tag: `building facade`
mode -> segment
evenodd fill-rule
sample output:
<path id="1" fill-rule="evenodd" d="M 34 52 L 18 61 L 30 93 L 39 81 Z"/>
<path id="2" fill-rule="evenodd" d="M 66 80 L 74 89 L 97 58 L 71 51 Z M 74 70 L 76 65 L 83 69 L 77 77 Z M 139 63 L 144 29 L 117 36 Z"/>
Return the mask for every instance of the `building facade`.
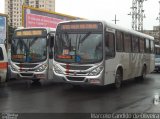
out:
<path id="1" fill-rule="evenodd" d="M 10 25 L 11 26 L 15 28 L 22 26 L 22 6 L 24 5 L 33 7 L 38 8 L 39 8 L 52 11 L 54 12 L 55 10 L 55 0 L 5 0 L 5 14 L 9 15 L 8 16 L 8 21 Z"/>
<path id="2" fill-rule="evenodd" d="M 160 44 L 160 26 L 155 26 L 154 25 L 153 30 L 143 30 L 143 33 L 147 34 L 154 37 L 156 44 Z"/>

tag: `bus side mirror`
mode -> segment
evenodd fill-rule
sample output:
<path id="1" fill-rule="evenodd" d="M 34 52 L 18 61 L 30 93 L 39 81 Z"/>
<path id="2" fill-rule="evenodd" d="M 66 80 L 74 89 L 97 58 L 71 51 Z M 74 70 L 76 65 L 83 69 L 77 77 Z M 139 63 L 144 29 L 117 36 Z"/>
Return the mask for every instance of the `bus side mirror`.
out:
<path id="1" fill-rule="evenodd" d="M 53 59 L 53 54 L 54 40 L 54 36 L 55 34 L 54 33 L 50 33 L 49 36 L 49 59 Z"/>
<path id="2" fill-rule="evenodd" d="M 55 33 L 50 33 L 49 36 L 49 44 L 50 48 L 53 48 L 54 44 L 54 41 Z"/>
<path id="3" fill-rule="evenodd" d="M 53 52 L 51 52 L 53 51 L 49 52 L 49 59 L 53 59 Z"/>

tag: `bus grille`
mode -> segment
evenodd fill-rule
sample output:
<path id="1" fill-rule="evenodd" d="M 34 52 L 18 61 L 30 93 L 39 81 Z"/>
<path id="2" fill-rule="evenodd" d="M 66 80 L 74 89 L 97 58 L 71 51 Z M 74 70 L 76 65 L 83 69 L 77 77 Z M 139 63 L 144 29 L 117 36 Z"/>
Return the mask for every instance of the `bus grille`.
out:
<path id="1" fill-rule="evenodd" d="M 38 65 L 39 64 L 33 64 L 29 63 L 31 64 L 15 64 L 19 67 L 26 68 L 32 68 Z"/>
<path id="2" fill-rule="evenodd" d="M 84 81 L 84 77 L 67 77 L 68 80 L 73 81 Z"/>
<path id="3" fill-rule="evenodd" d="M 19 73 L 23 76 L 33 76 L 33 73 Z"/>
<path id="4" fill-rule="evenodd" d="M 69 68 L 71 70 L 86 70 L 92 67 L 90 66 L 74 66 L 70 65 Z M 65 65 L 61 65 L 62 67 L 66 69 L 68 67 Z"/>

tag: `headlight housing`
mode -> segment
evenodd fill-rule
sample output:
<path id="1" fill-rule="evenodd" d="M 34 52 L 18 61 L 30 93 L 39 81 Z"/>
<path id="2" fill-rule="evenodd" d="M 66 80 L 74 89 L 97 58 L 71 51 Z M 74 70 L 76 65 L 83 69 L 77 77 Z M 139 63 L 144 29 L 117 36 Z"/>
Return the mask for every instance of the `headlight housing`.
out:
<path id="1" fill-rule="evenodd" d="M 62 70 L 56 65 L 54 63 L 53 68 L 55 69 L 53 69 L 56 73 L 61 74 L 63 74 Z"/>
<path id="2" fill-rule="evenodd" d="M 44 64 L 40 66 L 34 71 L 38 72 L 41 72 L 45 70 L 47 68 L 47 64 Z"/>
<path id="3" fill-rule="evenodd" d="M 11 70 L 15 71 L 19 71 L 18 70 L 14 65 L 10 64 L 10 66 Z"/>
<path id="4" fill-rule="evenodd" d="M 88 75 L 91 76 L 95 76 L 99 74 L 103 69 L 103 66 L 99 66 L 97 67 L 90 72 L 89 73 Z"/>

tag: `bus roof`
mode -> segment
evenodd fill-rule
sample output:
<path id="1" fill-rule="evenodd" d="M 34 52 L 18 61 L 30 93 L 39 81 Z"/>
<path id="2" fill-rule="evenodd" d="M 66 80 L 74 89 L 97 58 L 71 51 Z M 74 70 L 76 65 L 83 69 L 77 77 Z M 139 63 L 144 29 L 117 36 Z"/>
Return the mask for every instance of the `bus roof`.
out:
<path id="1" fill-rule="evenodd" d="M 160 45 L 155 44 L 156 49 L 157 48 L 160 48 Z"/>
<path id="2" fill-rule="evenodd" d="M 46 29 L 48 31 L 46 32 L 55 31 L 57 30 L 55 28 L 45 27 L 24 27 L 26 28 L 22 27 L 17 28 L 15 31 L 20 30 L 33 29 Z"/>
<path id="3" fill-rule="evenodd" d="M 131 34 L 141 37 L 147 38 L 151 40 L 154 40 L 154 37 L 151 36 L 137 31 L 130 29 L 125 28 L 111 23 L 105 21 L 99 20 L 72 20 L 68 21 L 64 21 L 59 23 L 67 23 L 82 22 L 100 22 L 104 25 L 117 30 Z"/>

